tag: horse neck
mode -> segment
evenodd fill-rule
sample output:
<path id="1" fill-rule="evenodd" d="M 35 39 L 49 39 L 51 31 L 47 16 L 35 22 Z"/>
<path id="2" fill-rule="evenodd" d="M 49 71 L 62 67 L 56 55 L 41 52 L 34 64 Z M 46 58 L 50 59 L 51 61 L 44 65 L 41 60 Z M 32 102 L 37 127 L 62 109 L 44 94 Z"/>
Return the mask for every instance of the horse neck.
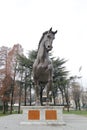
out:
<path id="1" fill-rule="evenodd" d="M 44 43 L 41 43 L 41 44 L 38 51 L 37 58 L 40 62 L 44 62 L 44 60 L 48 58 L 48 51 L 47 53 L 45 46 L 44 48 Z"/>

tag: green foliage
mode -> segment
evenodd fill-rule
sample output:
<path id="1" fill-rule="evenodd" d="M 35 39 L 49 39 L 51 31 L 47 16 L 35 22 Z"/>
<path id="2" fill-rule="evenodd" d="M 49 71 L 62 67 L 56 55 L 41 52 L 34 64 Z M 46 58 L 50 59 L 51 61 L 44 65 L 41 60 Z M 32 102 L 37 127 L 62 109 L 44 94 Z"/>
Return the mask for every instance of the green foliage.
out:
<path id="1" fill-rule="evenodd" d="M 53 74 L 54 82 L 55 82 L 59 80 L 63 77 L 66 77 L 67 76 L 69 71 L 66 71 L 66 67 L 64 65 L 67 61 L 64 59 L 57 58 L 55 61 L 53 58 L 53 65 L 54 71 L 53 72 L 54 76 Z"/>
<path id="2" fill-rule="evenodd" d="M 67 74 L 68 76 L 69 71 L 66 71 L 66 67 L 63 65 L 68 61 L 64 59 L 57 58 L 55 61 L 53 58 L 53 70 L 54 68 L 53 75 L 53 81 L 54 85 L 53 88 L 53 92 L 54 100 L 57 95 L 59 89 L 60 90 L 62 94 L 63 97 L 63 94 L 66 89 L 65 88 L 67 87 L 68 83 Z"/>
<path id="3" fill-rule="evenodd" d="M 31 50 L 33 51 L 29 51 L 28 57 L 33 63 L 36 58 L 37 54 L 37 50 Z"/>

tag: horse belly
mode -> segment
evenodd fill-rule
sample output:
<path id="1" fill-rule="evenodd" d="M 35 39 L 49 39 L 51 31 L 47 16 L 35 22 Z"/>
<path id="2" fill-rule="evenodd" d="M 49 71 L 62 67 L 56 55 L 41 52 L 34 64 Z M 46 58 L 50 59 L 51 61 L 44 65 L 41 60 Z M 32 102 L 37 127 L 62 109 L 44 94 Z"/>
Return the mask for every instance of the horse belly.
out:
<path id="1" fill-rule="evenodd" d="M 41 75 L 38 76 L 38 80 L 42 82 L 47 82 L 49 77 L 49 73 L 44 72 L 46 73 L 43 72 L 39 74 Z"/>

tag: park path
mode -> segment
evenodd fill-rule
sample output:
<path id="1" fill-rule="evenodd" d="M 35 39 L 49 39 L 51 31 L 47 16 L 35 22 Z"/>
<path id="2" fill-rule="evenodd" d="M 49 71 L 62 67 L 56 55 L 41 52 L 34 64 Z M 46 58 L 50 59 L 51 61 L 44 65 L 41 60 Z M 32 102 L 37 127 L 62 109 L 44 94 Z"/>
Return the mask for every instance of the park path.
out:
<path id="1" fill-rule="evenodd" d="M 77 115 L 72 114 L 68 115 L 70 114 L 65 114 L 63 115 L 65 123 L 67 124 L 63 126 L 53 125 L 21 125 L 21 122 L 24 121 L 25 121 L 25 119 L 22 114 L 14 114 L 12 115 L 7 116 L 3 117 L 0 117 L 0 130 L 87 130 L 87 117 L 85 117 Z"/>

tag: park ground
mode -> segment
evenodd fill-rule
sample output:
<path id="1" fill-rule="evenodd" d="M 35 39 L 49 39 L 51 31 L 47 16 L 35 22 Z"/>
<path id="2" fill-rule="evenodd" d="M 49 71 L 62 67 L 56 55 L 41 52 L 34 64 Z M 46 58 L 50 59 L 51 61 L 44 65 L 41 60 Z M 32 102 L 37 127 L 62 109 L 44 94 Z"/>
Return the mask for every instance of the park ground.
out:
<path id="1" fill-rule="evenodd" d="M 67 112 L 64 111 L 65 114 L 63 114 L 64 122 L 65 120 L 66 125 L 61 126 L 57 125 L 40 125 L 42 124 L 34 125 L 24 125 L 20 123 L 25 120 L 22 114 L 13 114 L 6 116 L 0 116 L 0 130 L 87 130 L 87 112 L 83 112 L 86 114 L 81 114 L 81 111 L 80 114 L 79 114 L 78 110 L 77 113 L 73 113 L 74 111 L 72 112 L 71 110 L 68 115 L 67 113 L 69 112 L 65 111 Z"/>

